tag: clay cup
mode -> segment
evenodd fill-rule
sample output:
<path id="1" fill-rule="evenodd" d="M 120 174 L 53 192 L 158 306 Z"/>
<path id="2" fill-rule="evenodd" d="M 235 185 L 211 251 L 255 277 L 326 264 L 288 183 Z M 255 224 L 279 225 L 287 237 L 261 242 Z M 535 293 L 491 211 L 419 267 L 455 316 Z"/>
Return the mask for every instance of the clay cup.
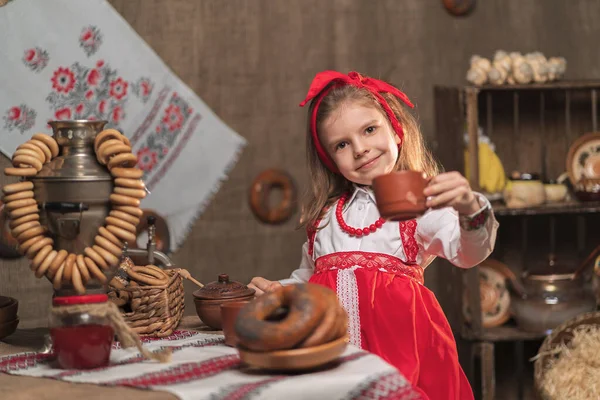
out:
<path id="1" fill-rule="evenodd" d="M 426 210 L 426 197 L 423 192 L 430 180 L 423 172 L 413 171 L 399 171 L 379 176 L 373 180 L 372 187 L 376 198 L 378 210 L 383 218 L 394 221 L 401 221 L 415 218 L 423 214 Z"/>

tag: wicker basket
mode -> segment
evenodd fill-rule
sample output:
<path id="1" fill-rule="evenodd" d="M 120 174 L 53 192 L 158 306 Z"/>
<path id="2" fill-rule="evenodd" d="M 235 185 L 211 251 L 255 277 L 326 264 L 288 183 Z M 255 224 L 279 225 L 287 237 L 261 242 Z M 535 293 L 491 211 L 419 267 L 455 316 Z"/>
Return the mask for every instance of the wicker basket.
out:
<path id="1" fill-rule="evenodd" d="M 170 335 L 180 322 L 184 311 L 184 293 L 183 278 L 178 269 L 169 269 L 164 271 L 169 277 L 168 284 L 159 286 L 129 286 L 117 291 L 127 293 L 129 298 L 128 304 L 120 307 L 123 312 L 124 319 L 135 332 L 143 336 L 147 336 L 164 337 Z"/>
<path id="2" fill-rule="evenodd" d="M 549 351 L 555 346 L 561 343 L 569 343 L 573 336 L 572 332 L 574 328 L 583 325 L 600 325 L 600 312 L 588 312 L 580 315 L 564 323 L 553 330 L 551 334 L 546 337 L 537 354 L 545 353 Z M 541 390 L 541 383 L 550 361 L 554 356 L 549 354 L 545 354 L 536 359 L 534 366 L 534 375 L 535 387 L 538 399 L 547 400 L 551 399 Z"/>

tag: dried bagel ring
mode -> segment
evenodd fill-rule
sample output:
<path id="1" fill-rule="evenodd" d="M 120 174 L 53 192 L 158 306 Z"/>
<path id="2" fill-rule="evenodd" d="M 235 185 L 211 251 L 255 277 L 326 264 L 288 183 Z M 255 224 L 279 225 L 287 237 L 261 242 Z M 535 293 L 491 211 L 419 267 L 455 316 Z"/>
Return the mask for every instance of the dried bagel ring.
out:
<path id="1" fill-rule="evenodd" d="M 145 185 L 143 181 L 139 179 L 115 178 L 114 182 L 115 186 L 120 187 L 136 189 L 140 189 L 144 190 L 145 189 Z"/>
<path id="2" fill-rule="evenodd" d="M 138 225 L 140 221 L 140 219 L 130 214 L 117 210 L 112 210 L 109 212 L 109 216 L 120 219 L 124 221 L 128 222 L 134 225 Z"/>
<path id="3" fill-rule="evenodd" d="M 46 272 L 49 268 L 51 264 L 52 264 L 58 253 L 57 251 L 53 250 L 43 259 L 43 260 L 39 266 L 35 271 L 35 275 L 38 279 L 45 275 Z"/>
<path id="4" fill-rule="evenodd" d="M 111 173 L 113 177 L 119 178 L 134 179 L 138 179 L 142 178 L 143 174 L 143 171 L 137 168 L 127 168 L 115 167 L 110 170 Z"/>
<path id="5" fill-rule="evenodd" d="M 135 198 L 123 195 L 113 193 L 109 197 L 110 201 L 115 204 L 128 206 L 139 207 L 140 205 L 140 200 Z"/>
<path id="6" fill-rule="evenodd" d="M 332 290 L 329 289 L 324 286 L 318 285 L 317 289 L 321 290 L 323 299 L 328 302 L 331 306 L 327 307 L 321 321 L 317 326 L 297 347 L 311 347 L 323 344 L 327 342 L 331 336 L 331 332 L 336 330 L 338 319 L 338 310 L 340 306 L 338 302 L 336 293 Z"/>
<path id="7" fill-rule="evenodd" d="M 22 199 L 13 201 L 5 204 L 6 209 L 10 211 L 20 208 L 21 208 L 37 204 L 36 200 L 32 198 L 28 198 L 26 199 Z"/>
<path id="8" fill-rule="evenodd" d="M 104 227 L 100 227 L 98 233 L 103 237 L 107 239 L 112 243 L 122 248 L 123 244 L 123 242 L 113 234 L 110 232 Z"/>
<path id="9" fill-rule="evenodd" d="M 36 271 L 46 258 L 52 251 L 53 249 L 51 245 L 46 245 L 38 252 L 31 262 L 30 267 L 33 271 Z"/>
<path id="10" fill-rule="evenodd" d="M 115 139 L 110 139 L 101 144 L 98 149 L 96 156 L 98 160 L 101 164 L 106 165 L 111 156 L 124 152 L 131 152 L 131 148 L 119 140 Z"/>
<path id="11" fill-rule="evenodd" d="M 62 285 L 62 281 L 65 265 L 65 261 L 63 261 L 56 272 L 52 280 L 54 289 L 58 290 L 59 289 L 60 289 Z"/>
<path id="12" fill-rule="evenodd" d="M 135 234 L 136 232 L 136 227 L 132 224 L 128 222 L 111 216 L 108 216 L 105 218 L 105 222 L 110 225 L 114 225 L 115 226 L 126 230 Z"/>
<path id="13" fill-rule="evenodd" d="M 32 167 L 39 171 L 43 168 L 43 163 L 37 158 L 33 156 L 29 155 L 17 155 L 12 157 L 12 163 L 14 167 L 19 167 L 23 166 Z"/>
<path id="14" fill-rule="evenodd" d="M 69 254 L 65 260 L 65 265 L 63 273 L 63 279 L 66 283 L 67 282 L 71 281 L 72 277 L 73 269 L 77 267 L 75 267 L 76 255 L 72 253 L 69 253 Z"/>
<path id="15" fill-rule="evenodd" d="M 40 141 L 44 143 L 50 149 L 52 158 L 58 156 L 59 152 L 59 148 L 58 144 L 54 138 L 48 135 L 40 133 L 39 133 L 32 135 L 32 139 L 35 139 Z"/>
<path id="16" fill-rule="evenodd" d="M 37 235 L 19 244 L 19 250 L 21 254 L 25 254 L 29 248 L 37 242 L 42 240 L 43 238 L 44 240 L 44 236 L 40 235 Z"/>
<path id="17" fill-rule="evenodd" d="M 101 144 L 106 140 L 110 138 L 116 139 L 123 142 L 122 136 L 123 138 L 123 136 L 120 132 L 115 129 L 105 129 L 97 135 L 94 141 L 94 149 L 96 153 L 98 153 L 98 149 Z"/>
<path id="18" fill-rule="evenodd" d="M 40 148 L 40 150 L 44 153 L 45 159 L 44 163 L 51 161 L 52 157 L 52 153 L 49 147 L 43 142 L 39 140 L 35 139 L 32 139 L 28 141 L 28 142 Z"/>
<path id="19" fill-rule="evenodd" d="M 6 195 L 12 194 L 24 191 L 28 191 L 32 190 L 34 186 L 32 182 L 28 181 L 23 181 L 25 182 L 21 182 L 5 185 L 3 188 L 3 193 Z"/>
<path id="20" fill-rule="evenodd" d="M 26 149 L 30 150 L 34 152 L 38 155 L 38 159 L 44 163 L 45 163 L 46 159 L 45 153 L 41 150 L 41 148 L 31 143 L 27 142 L 22 144 L 17 147 L 17 151 L 20 150 Z"/>
<path id="21" fill-rule="evenodd" d="M 72 268 L 72 275 L 70 280 L 73 286 L 73 287 L 78 294 L 84 294 L 86 290 L 84 286 L 82 281 L 82 277 L 80 273 L 80 271 L 75 262 L 74 261 Z"/>
<path id="22" fill-rule="evenodd" d="M 84 250 L 84 254 L 93 260 L 97 266 L 98 265 L 102 270 L 108 270 L 109 268 L 108 264 L 106 262 L 94 249 L 90 247 L 86 247 Z"/>
<path id="23" fill-rule="evenodd" d="M 133 243 L 136 239 L 136 235 L 130 232 L 118 227 L 111 225 L 106 226 L 107 230 L 119 238 L 127 242 Z"/>
<path id="24" fill-rule="evenodd" d="M 25 223 L 33 221 L 39 221 L 40 217 L 38 213 L 35 213 L 31 214 L 25 215 L 16 219 L 12 219 L 9 224 L 10 228 L 14 229 Z"/>
<path id="25" fill-rule="evenodd" d="M 12 201 L 30 198 L 34 198 L 34 192 L 31 190 L 27 190 L 4 196 L 3 201 L 4 203 L 8 203 Z"/>
<path id="26" fill-rule="evenodd" d="M 129 214 L 136 217 L 141 218 L 143 215 L 143 210 L 138 207 L 126 206 L 115 206 L 114 205 L 113 210 L 121 211 Z"/>
<path id="27" fill-rule="evenodd" d="M 14 219 L 25 216 L 29 214 L 38 213 L 38 208 L 37 204 L 21 208 L 14 210 L 9 213 L 11 219 Z"/>
<path id="28" fill-rule="evenodd" d="M 94 261 L 94 260 L 88 257 L 84 257 L 84 261 L 90 273 L 90 275 L 93 275 L 98 281 L 102 283 L 106 283 L 107 282 L 107 278 Z"/>
<path id="29" fill-rule="evenodd" d="M 324 299 L 321 290 L 310 284 L 303 284 L 283 286 L 271 292 L 264 294 L 248 303 L 240 310 L 235 323 L 235 330 L 240 345 L 251 350 L 260 351 L 268 351 L 293 348 L 310 335 L 322 320 L 327 307 L 336 306 Z M 285 307 L 289 310 L 284 318 L 280 321 L 268 321 L 269 317 L 281 307 Z"/>
<path id="30" fill-rule="evenodd" d="M 32 221 L 26 222 L 12 229 L 11 232 L 12 236 L 16 238 L 22 233 L 29 229 L 33 228 L 37 226 L 41 226 L 38 220 L 34 220 Z"/>
<path id="31" fill-rule="evenodd" d="M 119 194 L 135 198 L 142 199 L 146 197 L 146 191 L 141 189 L 124 188 L 120 187 L 115 187 L 113 191 L 113 193 Z"/>
<path id="32" fill-rule="evenodd" d="M 126 167 L 130 168 L 135 166 L 137 162 L 137 158 L 134 154 L 130 153 L 120 153 L 110 158 L 108 162 L 108 169 L 112 169 L 116 167 Z"/>
<path id="33" fill-rule="evenodd" d="M 126 145 L 131 146 L 131 143 L 129 139 L 128 139 L 123 133 L 121 138 Z"/>
<path id="34" fill-rule="evenodd" d="M 35 226 L 29 229 L 22 232 L 16 236 L 16 239 L 21 243 L 25 242 L 26 240 L 30 239 L 35 236 L 41 235 L 45 233 L 45 228 L 38 224 L 38 226 Z"/>
<path id="35" fill-rule="evenodd" d="M 122 254 L 122 252 L 121 248 L 113 243 L 112 242 L 101 235 L 96 235 L 94 239 L 98 246 L 99 246 L 106 250 L 112 254 L 118 257 Z"/>
<path id="36" fill-rule="evenodd" d="M 109 267 L 111 267 L 117 265 L 119 261 L 119 258 L 111 253 L 100 246 L 96 245 L 93 245 L 92 248 L 94 250 L 108 263 Z"/>
<path id="37" fill-rule="evenodd" d="M 165 273 L 161 271 L 159 272 L 149 268 L 135 266 L 128 269 L 127 272 L 128 276 L 139 283 L 143 283 L 152 286 L 159 286 L 164 285 L 168 283 L 168 277 Z"/>
<path id="38" fill-rule="evenodd" d="M 8 176 L 19 176 L 28 177 L 37 175 L 37 170 L 34 168 L 19 168 L 9 167 L 4 169 L 4 174 Z"/>
<path id="39" fill-rule="evenodd" d="M 52 278 L 55 276 L 56 272 L 63 263 L 67 257 L 69 253 L 65 250 L 63 249 L 58 252 L 58 253 L 51 264 L 50 265 L 47 271 L 47 273 L 48 277 Z"/>
<path id="40" fill-rule="evenodd" d="M 38 251 L 47 245 L 52 245 L 54 240 L 49 237 L 43 237 L 41 240 L 34 242 L 34 244 L 29 247 L 26 252 L 26 256 L 30 259 L 34 258 Z"/>
<path id="41" fill-rule="evenodd" d="M 80 272 L 80 274 L 84 283 L 87 283 L 90 279 L 91 278 L 90 273 L 85 263 L 83 255 L 79 254 L 76 258 L 76 265 Z"/>
<path id="42" fill-rule="evenodd" d="M 45 159 L 45 157 L 42 152 L 42 154 L 41 155 L 35 151 L 30 149 L 24 148 L 16 150 L 13 154 L 12 157 L 23 155 L 31 156 L 43 163 L 44 163 Z"/>

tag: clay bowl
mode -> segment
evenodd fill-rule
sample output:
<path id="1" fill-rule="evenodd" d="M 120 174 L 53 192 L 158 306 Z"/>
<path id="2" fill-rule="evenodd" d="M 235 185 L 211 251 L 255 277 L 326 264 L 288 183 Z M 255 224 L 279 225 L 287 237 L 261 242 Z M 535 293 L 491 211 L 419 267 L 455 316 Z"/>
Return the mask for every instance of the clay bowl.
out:
<path id="1" fill-rule="evenodd" d="M 426 198 L 423 192 L 429 181 L 424 173 L 415 171 L 400 171 L 380 176 L 373 180 L 372 186 L 376 198 L 378 210 L 383 218 L 394 221 L 401 221 L 415 218 L 426 211 Z"/>
<path id="2" fill-rule="evenodd" d="M 0 324 L 15 320 L 17 317 L 18 305 L 18 301 L 13 298 L 4 296 L 0 296 Z"/>
<path id="3" fill-rule="evenodd" d="M 225 344 L 229 346 L 234 347 L 237 345 L 238 339 L 235 333 L 234 327 L 237 316 L 241 308 L 250 302 L 247 300 L 245 301 L 237 301 L 224 303 L 220 305 L 221 311 L 221 317 L 222 327 L 223 333 L 225 337 Z"/>
<path id="4" fill-rule="evenodd" d="M 226 299 L 201 299 L 195 296 L 194 301 L 197 314 L 202 321 L 208 326 L 217 330 L 222 330 L 221 306 L 230 303 L 251 300 L 254 296 L 254 294 L 244 297 Z"/>
<path id="5" fill-rule="evenodd" d="M 333 341 L 317 346 L 305 348 L 267 352 L 255 352 L 239 347 L 238 348 L 240 359 L 249 366 L 261 369 L 283 371 L 295 371 L 315 369 L 335 360 L 343 353 L 347 345 L 348 339 L 347 335 Z"/>
<path id="6" fill-rule="evenodd" d="M 13 321 L 0 323 L 0 339 L 2 339 L 9 336 L 14 333 L 19 323 L 19 319 L 14 319 Z"/>

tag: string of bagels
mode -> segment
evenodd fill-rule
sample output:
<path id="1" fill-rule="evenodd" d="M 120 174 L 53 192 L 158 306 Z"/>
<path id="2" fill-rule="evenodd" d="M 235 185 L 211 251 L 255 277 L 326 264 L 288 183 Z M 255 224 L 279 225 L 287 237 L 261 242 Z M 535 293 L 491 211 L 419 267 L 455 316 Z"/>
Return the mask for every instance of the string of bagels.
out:
<path id="1" fill-rule="evenodd" d="M 10 220 L 9 226 L 12 234 L 19 244 L 19 252 L 31 259 L 30 268 L 38 279 L 45 275 L 55 289 L 60 289 L 64 283 L 70 283 L 78 294 L 85 294 L 85 284 L 91 279 L 95 279 L 104 284 L 107 280 L 106 272 L 118 263 L 122 252 L 123 242 L 136 242 L 136 228 L 143 213 L 140 207 L 140 202 L 146 195 L 145 185 L 142 180 L 143 171 L 135 167 L 138 159 L 131 151 L 131 144 L 127 138 L 115 129 L 106 129 L 97 135 L 94 142 L 94 149 L 98 162 L 107 167 L 113 177 L 114 187 L 110 196 L 111 210 L 96 234 L 93 244 L 85 248 L 83 254 L 76 254 L 54 248 L 54 241 L 47 233 L 47 229 L 41 225 L 38 205 L 34 197 L 33 184 L 28 178 L 35 177 L 45 164 L 53 160 L 59 153 L 59 145 L 53 137 L 40 133 L 33 135 L 31 139 L 19 146 L 12 157 L 12 166 L 4 170 L 5 175 L 10 176 L 23 177 L 20 182 L 3 186 L 3 201 Z"/>

